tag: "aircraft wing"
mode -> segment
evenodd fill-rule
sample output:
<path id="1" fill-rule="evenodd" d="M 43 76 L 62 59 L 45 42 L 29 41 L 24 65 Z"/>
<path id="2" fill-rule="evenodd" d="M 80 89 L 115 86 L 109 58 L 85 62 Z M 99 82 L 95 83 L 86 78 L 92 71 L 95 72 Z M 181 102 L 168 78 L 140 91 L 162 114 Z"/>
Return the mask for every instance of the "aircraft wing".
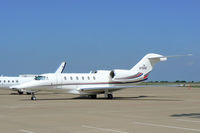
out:
<path id="1" fill-rule="evenodd" d="M 184 85 L 182 85 L 178 84 L 180 85 L 174 84 L 176 85 L 144 85 L 128 86 L 117 86 L 103 87 L 99 87 L 83 88 L 79 88 L 79 91 L 82 93 L 88 93 L 92 94 L 103 93 L 107 91 L 110 92 L 116 91 L 121 89 L 132 88 L 139 88 L 154 87 L 164 87 L 162 86 L 169 87 L 180 87 Z"/>
<path id="2" fill-rule="evenodd" d="M 98 87 L 84 88 L 80 88 L 79 91 L 83 93 L 104 93 L 106 91 L 110 91 L 111 92 L 126 88 L 128 88 L 128 86 L 114 86 L 112 87 Z"/>
<path id="3" fill-rule="evenodd" d="M 66 62 L 62 62 L 58 69 L 57 69 L 55 73 L 62 73 L 64 71 L 66 64 Z"/>

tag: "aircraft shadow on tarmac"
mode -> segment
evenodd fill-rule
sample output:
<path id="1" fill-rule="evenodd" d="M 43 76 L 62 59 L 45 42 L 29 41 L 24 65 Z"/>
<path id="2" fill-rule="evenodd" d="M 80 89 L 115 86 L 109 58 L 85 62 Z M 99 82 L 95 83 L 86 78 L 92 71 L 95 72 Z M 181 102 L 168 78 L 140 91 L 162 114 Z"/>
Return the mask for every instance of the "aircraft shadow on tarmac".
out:
<path id="1" fill-rule="evenodd" d="M 11 94 L 3 93 L 1 94 L 0 95 L 4 96 L 2 95 L 19 95 L 17 93 L 15 94 Z"/>
<path id="2" fill-rule="evenodd" d="M 114 97 L 113 99 L 109 99 L 102 97 L 95 99 L 91 99 L 86 97 L 82 97 L 66 98 L 38 98 L 37 96 L 37 99 L 38 101 L 43 100 L 107 100 L 111 101 L 110 100 L 114 101 L 121 100 L 131 100 L 135 101 L 133 100 L 149 101 L 180 101 L 182 100 L 170 99 L 165 97 L 165 98 L 153 96 L 145 96 L 141 95 L 143 96 L 128 97 Z M 22 99 L 25 100 L 30 100 L 28 99 Z"/>
<path id="3" fill-rule="evenodd" d="M 90 99 L 87 97 L 82 97 L 66 98 L 39 98 L 40 94 L 41 96 L 44 95 L 59 95 L 64 93 L 53 92 L 55 93 L 43 93 L 45 92 L 36 94 L 37 100 L 117 100 L 115 101 L 120 100 L 131 100 L 135 101 L 133 100 L 149 101 L 183 101 L 181 100 L 173 99 L 169 97 L 152 96 L 145 96 L 145 95 L 130 97 L 114 97 L 113 99 L 109 99 L 102 97 L 100 97 L 96 99 Z M 16 92 L 14 92 L 9 94 L 7 93 L 1 93 L 0 95 L 17 95 L 21 96 Z M 21 99 L 24 101 L 31 100 L 29 99 Z"/>
<path id="4" fill-rule="evenodd" d="M 200 118 L 200 113 L 190 113 L 186 114 L 174 114 L 170 116 L 172 117 L 182 117 L 195 118 Z"/>

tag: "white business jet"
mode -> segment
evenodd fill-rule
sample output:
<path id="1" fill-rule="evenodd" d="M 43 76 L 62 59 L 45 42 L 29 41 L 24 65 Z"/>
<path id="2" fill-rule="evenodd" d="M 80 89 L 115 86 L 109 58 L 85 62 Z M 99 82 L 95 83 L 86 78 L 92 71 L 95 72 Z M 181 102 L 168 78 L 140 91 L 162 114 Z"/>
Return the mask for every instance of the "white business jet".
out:
<path id="1" fill-rule="evenodd" d="M 130 86 L 130 84 L 134 83 L 138 83 L 147 80 L 149 75 L 153 68 L 156 63 L 162 61 L 166 61 L 168 57 L 175 57 L 173 56 L 165 56 L 157 54 L 151 53 L 143 57 L 134 67 L 129 70 L 116 69 L 112 70 L 98 70 L 94 72 L 86 73 L 49 73 L 36 76 L 34 80 L 18 85 L 13 86 L 10 88 L 15 89 L 24 89 L 36 92 L 42 90 L 47 90 L 60 89 L 64 90 L 68 93 L 76 94 L 81 95 L 85 95 L 89 97 L 90 98 L 95 99 L 98 93 L 99 94 L 104 94 L 106 98 L 110 99 L 114 98 L 113 97 L 112 93 L 115 91 L 126 88 L 131 88 L 136 86 Z M 37 100 L 33 92 L 32 95 L 31 100 Z"/>
<path id="2" fill-rule="evenodd" d="M 23 84 L 27 82 L 29 82 L 35 80 L 35 77 L 39 76 L 37 75 L 20 75 L 15 77 L 1 76 L 0 79 L 0 89 L 8 89 L 12 88 L 13 92 L 14 91 L 18 91 L 19 94 L 23 94 L 25 91 L 27 94 L 31 94 L 32 92 L 23 88 L 13 88 L 11 87 L 13 86 Z M 66 62 L 62 62 L 58 69 L 57 69 L 55 73 L 60 73 L 58 74 L 62 73 L 66 65 Z"/>

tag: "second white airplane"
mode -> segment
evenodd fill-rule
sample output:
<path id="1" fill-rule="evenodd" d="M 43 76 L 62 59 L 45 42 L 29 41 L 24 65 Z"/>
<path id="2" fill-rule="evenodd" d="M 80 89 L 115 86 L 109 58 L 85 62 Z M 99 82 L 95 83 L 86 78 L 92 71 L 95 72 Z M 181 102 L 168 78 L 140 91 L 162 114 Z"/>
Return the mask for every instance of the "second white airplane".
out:
<path id="1" fill-rule="evenodd" d="M 18 91 L 19 94 L 23 94 L 25 91 L 27 94 L 31 94 L 32 92 L 22 88 L 13 88 L 11 87 L 13 86 L 22 84 L 30 81 L 35 80 L 35 78 L 38 76 L 36 75 L 29 74 L 27 75 L 22 75 L 13 77 L 5 76 L 1 76 L 0 79 L 0 89 L 7 89 L 7 90 L 11 88 L 12 88 L 13 92 L 14 91 Z M 62 62 L 58 69 L 57 69 L 55 73 L 62 73 L 66 65 L 66 62 Z"/>
<path id="2" fill-rule="evenodd" d="M 28 90 L 32 92 L 36 92 L 42 90 L 48 90 L 59 89 L 66 90 L 67 93 L 69 93 L 88 96 L 90 98 L 95 99 L 97 96 L 97 94 L 104 94 L 106 98 L 110 99 L 114 98 L 113 97 L 112 93 L 115 91 L 126 88 L 131 88 L 136 86 L 130 86 L 130 84 L 134 83 L 138 83 L 147 80 L 149 75 L 153 68 L 156 63 L 162 61 L 166 61 L 169 56 L 165 56 L 158 54 L 150 53 L 145 56 L 133 67 L 129 70 L 116 69 L 112 70 L 98 70 L 94 72 L 88 73 L 49 73 L 36 76 L 34 80 L 18 85 L 13 86 L 10 88 L 15 89 L 24 89 Z M 31 101 L 32 100 L 36 100 L 35 93 L 32 93 Z"/>

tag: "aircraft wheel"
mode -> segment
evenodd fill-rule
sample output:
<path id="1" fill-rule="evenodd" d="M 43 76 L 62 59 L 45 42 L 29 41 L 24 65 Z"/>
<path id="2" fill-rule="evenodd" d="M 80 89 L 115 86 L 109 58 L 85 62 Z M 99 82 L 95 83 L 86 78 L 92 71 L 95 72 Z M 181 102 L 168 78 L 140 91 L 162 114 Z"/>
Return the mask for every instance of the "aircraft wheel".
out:
<path id="1" fill-rule="evenodd" d="M 35 101 L 37 99 L 35 98 L 37 97 L 33 96 L 32 95 L 31 100 Z"/>
<path id="2" fill-rule="evenodd" d="M 107 97 L 107 99 L 113 99 L 113 95 L 112 94 L 108 94 Z"/>
<path id="3" fill-rule="evenodd" d="M 27 95 L 31 95 L 31 92 L 26 92 Z"/>
<path id="4" fill-rule="evenodd" d="M 21 95 L 23 94 L 23 91 L 19 91 L 18 89 L 18 94 Z"/>

